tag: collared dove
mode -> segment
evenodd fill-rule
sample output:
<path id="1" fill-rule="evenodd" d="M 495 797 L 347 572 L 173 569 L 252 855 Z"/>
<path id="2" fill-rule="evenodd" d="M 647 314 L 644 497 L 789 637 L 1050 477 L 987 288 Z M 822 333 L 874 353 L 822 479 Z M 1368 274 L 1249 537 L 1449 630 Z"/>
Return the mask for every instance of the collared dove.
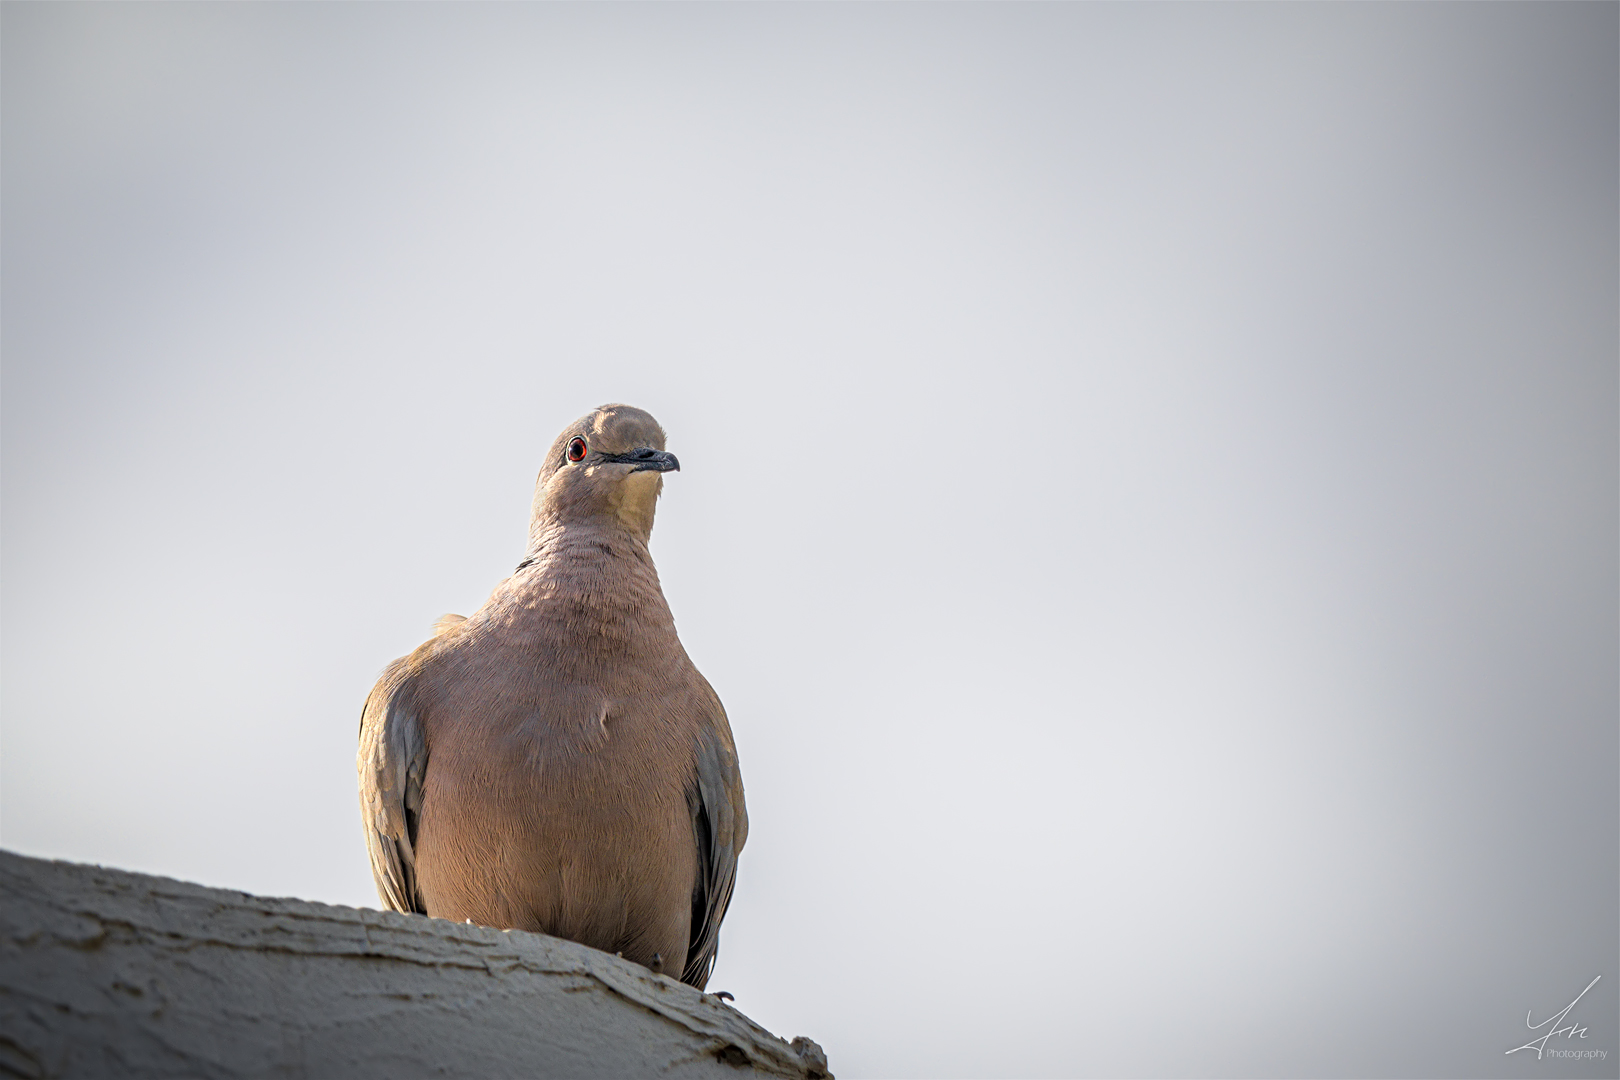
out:
<path id="1" fill-rule="evenodd" d="M 440 619 L 433 638 L 386 669 L 362 710 L 358 764 L 361 808 L 373 873 L 382 901 L 392 910 L 552 934 L 615 953 L 703 989 L 710 974 L 747 827 L 742 784 L 725 709 L 679 642 L 647 545 L 665 472 L 680 469 L 656 420 L 642 409 L 607 404 L 568 426 L 553 443 L 536 483 L 527 555 L 472 616 Z"/>

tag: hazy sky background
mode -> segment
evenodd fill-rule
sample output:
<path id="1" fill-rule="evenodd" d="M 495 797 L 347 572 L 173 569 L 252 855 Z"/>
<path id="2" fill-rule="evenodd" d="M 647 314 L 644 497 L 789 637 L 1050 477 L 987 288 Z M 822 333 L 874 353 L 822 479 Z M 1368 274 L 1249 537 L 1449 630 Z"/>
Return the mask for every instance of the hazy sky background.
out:
<path id="1" fill-rule="evenodd" d="M 604 401 L 628 401 L 658 415 L 684 468 L 667 483 L 652 547 L 684 642 L 731 712 L 753 824 L 712 985 L 773 1031 L 821 1040 L 838 1076 L 1613 1076 L 1620 980 L 1620 465 L 1617 419 L 1620 11 L 1616 4 L 833 6 L 4 5 L 3 19 L 3 845 L 277 895 L 377 906 L 359 826 L 353 758 L 360 703 L 385 664 L 421 642 L 440 613 L 474 609 L 523 554 L 532 478 L 561 425 Z M 1585 1066 L 1503 1053 L 1602 974 L 1575 1014 L 1608 1062 Z"/>

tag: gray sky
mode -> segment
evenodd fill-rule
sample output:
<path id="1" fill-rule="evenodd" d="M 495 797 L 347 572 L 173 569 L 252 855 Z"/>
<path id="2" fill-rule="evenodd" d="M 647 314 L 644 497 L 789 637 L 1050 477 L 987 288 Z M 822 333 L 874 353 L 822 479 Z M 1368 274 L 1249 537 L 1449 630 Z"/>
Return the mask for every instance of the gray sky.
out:
<path id="1" fill-rule="evenodd" d="M 0 844 L 271 894 L 375 907 L 356 806 L 353 753 L 361 701 L 384 664 L 418 644 L 441 612 L 472 610 L 521 557 L 533 474 L 559 427 L 597 404 L 625 400 L 659 416 L 684 467 L 665 487 L 653 548 L 684 643 L 729 707 L 754 822 L 713 983 L 773 1031 L 821 1040 L 839 1076 L 1613 1076 L 1620 976 L 1619 580 L 1617 5 L 833 6 L 4 5 L 3 30 L 3 703 Z M 1598 975 L 1577 1011 L 1599 1065 L 1503 1054 Z"/>

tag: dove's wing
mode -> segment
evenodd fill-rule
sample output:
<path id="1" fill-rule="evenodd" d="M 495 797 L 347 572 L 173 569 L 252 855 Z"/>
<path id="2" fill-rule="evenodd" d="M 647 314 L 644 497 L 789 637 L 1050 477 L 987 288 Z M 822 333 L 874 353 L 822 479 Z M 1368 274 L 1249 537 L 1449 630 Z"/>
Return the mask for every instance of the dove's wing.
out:
<path id="1" fill-rule="evenodd" d="M 361 808 L 370 860 L 379 896 L 387 907 L 398 912 L 427 914 L 416 878 L 415 844 L 422 803 L 427 754 L 423 729 L 413 709 L 411 658 L 403 658 L 389 666 L 368 697 L 361 719 L 358 767 Z"/>
<path id="2" fill-rule="evenodd" d="M 729 725 L 717 695 L 704 680 L 703 685 L 712 708 L 711 719 L 699 737 L 694 774 L 688 786 L 688 803 L 691 811 L 699 859 L 699 873 L 693 896 L 690 946 L 681 980 L 700 989 L 705 987 L 717 954 L 719 928 L 730 900 L 735 880 L 737 857 L 746 840 L 748 827 L 743 787 Z"/>

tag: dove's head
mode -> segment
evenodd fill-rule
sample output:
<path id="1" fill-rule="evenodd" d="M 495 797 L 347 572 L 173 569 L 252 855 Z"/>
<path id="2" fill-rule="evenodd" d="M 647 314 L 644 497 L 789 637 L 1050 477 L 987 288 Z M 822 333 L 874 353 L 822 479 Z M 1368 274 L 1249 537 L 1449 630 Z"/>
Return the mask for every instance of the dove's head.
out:
<path id="1" fill-rule="evenodd" d="M 662 473 L 679 470 L 677 457 L 665 451 L 665 432 L 648 412 L 630 406 L 612 404 L 600 407 L 566 427 L 553 444 L 538 476 L 533 509 L 535 527 L 586 521 L 627 528 L 645 538 L 650 535 L 657 500 L 662 488 Z"/>

